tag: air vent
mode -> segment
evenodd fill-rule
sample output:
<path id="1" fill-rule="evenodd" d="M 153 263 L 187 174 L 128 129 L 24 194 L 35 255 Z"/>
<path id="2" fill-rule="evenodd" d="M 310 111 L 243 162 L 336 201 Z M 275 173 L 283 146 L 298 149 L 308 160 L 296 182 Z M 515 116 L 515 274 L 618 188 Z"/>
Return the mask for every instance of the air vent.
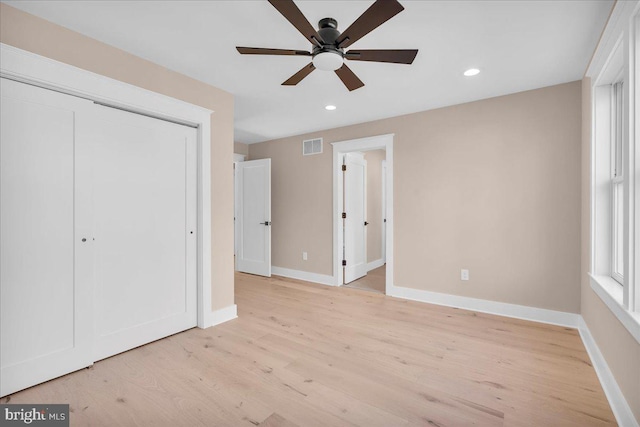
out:
<path id="1" fill-rule="evenodd" d="M 315 138 L 317 139 L 303 140 L 303 155 L 308 155 L 321 154 L 323 151 L 323 142 L 322 138 Z"/>

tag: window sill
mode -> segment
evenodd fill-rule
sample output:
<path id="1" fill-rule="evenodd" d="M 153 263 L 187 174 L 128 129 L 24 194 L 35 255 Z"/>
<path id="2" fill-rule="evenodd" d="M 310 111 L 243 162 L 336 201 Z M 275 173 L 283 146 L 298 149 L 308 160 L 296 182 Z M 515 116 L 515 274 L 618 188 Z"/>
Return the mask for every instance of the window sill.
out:
<path id="1" fill-rule="evenodd" d="M 640 345 L 640 313 L 633 313 L 627 310 L 623 304 L 623 291 L 622 286 L 613 279 L 606 276 L 598 276 L 590 274 L 590 281 L 591 287 L 594 291 L 602 300 L 616 317 L 636 340 Z"/>

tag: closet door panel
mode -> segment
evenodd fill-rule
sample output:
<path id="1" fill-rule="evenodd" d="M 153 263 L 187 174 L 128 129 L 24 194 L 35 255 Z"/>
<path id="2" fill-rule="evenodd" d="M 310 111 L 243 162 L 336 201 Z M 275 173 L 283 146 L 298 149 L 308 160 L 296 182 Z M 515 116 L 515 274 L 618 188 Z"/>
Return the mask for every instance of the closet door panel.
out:
<path id="1" fill-rule="evenodd" d="M 90 251 L 90 243 L 82 248 L 81 236 L 76 234 L 74 218 L 74 154 L 77 141 L 75 128 L 90 103 L 80 99 L 5 79 L 0 79 L 0 282 L 0 394 L 5 395 L 81 368 L 91 364 L 91 305 L 90 284 L 81 282 L 86 278 L 87 266 L 77 267 L 75 261 L 79 251 Z"/>
<path id="2" fill-rule="evenodd" d="M 96 360 L 109 356 L 197 325 L 196 299 L 197 285 L 195 274 L 196 226 L 196 129 L 138 115 L 102 107 L 95 129 L 93 166 L 94 224 L 96 243 Z"/>

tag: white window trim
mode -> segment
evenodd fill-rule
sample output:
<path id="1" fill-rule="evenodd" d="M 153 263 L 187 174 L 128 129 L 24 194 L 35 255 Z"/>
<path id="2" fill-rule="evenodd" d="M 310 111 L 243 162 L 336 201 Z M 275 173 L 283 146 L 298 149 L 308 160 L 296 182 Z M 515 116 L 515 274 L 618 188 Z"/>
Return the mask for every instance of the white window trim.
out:
<path id="1" fill-rule="evenodd" d="M 636 223 L 640 225 L 640 209 L 635 210 L 635 204 L 640 202 L 640 184 L 636 185 L 639 175 L 635 174 L 635 165 L 640 163 L 640 150 L 635 150 L 635 128 L 639 125 L 635 112 L 635 106 L 640 100 L 636 94 L 635 86 L 636 64 L 636 50 L 640 45 L 637 41 L 640 30 L 639 1 L 616 3 L 597 49 L 585 76 L 592 78 L 592 133 L 591 150 L 592 154 L 591 175 L 591 260 L 590 283 L 593 290 L 636 340 L 640 343 L 640 295 L 639 284 L 635 274 L 640 265 L 640 240 L 635 238 Z M 597 157 L 603 155 L 603 146 L 595 144 L 602 134 L 602 130 L 596 126 L 598 122 L 596 112 L 602 113 L 601 107 L 597 105 L 599 86 L 608 83 L 603 78 L 608 65 L 615 60 L 615 52 L 621 46 L 624 57 L 623 64 L 625 87 L 624 112 L 626 120 L 624 131 L 623 148 L 625 157 L 624 170 L 624 190 L 625 196 L 624 215 L 625 237 L 624 248 L 625 268 L 622 288 L 611 276 L 611 267 L 610 250 L 612 227 L 612 218 L 607 218 L 603 210 L 605 203 L 610 203 L 611 194 L 603 194 L 602 190 L 604 159 Z"/>
<path id="2" fill-rule="evenodd" d="M 640 313 L 633 313 L 626 309 L 623 303 L 623 287 L 613 279 L 607 276 L 598 276 L 589 274 L 591 287 L 595 292 L 635 339 L 640 343 Z"/>

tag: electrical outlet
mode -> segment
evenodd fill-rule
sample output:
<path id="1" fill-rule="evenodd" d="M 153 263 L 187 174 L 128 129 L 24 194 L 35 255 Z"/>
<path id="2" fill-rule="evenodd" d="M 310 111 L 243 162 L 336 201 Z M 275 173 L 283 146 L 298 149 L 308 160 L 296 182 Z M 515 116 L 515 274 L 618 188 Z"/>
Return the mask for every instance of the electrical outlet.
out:
<path id="1" fill-rule="evenodd" d="M 308 259 L 308 255 L 307 252 L 302 252 L 302 259 L 306 261 Z"/>
<path id="2" fill-rule="evenodd" d="M 469 279 L 469 270 L 467 269 L 461 269 L 461 280 L 464 281 L 468 281 Z"/>

